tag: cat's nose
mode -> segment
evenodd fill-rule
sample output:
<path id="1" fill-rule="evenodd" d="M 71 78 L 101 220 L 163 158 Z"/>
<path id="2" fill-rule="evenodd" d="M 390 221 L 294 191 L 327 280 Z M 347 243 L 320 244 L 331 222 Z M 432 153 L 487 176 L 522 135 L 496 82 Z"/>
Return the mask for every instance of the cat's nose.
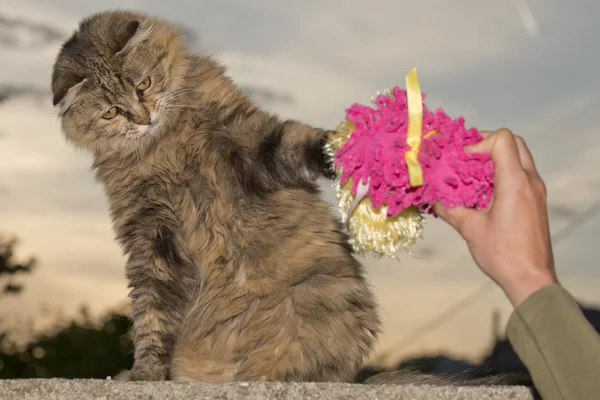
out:
<path id="1" fill-rule="evenodd" d="M 151 123 L 151 119 L 149 114 L 147 113 L 143 113 L 145 114 L 133 114 L 131 117 L 131 121 L 136 124 L 139 125 L 150 125 Z"/>

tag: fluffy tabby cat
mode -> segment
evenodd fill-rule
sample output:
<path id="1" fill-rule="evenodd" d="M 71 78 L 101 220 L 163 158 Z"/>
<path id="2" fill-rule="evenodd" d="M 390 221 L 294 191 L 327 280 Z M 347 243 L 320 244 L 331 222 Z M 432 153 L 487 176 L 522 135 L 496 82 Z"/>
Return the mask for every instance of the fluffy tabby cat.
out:
<path id="1" fill-rule="evenodd" d="M 130 284 L 135 352 L 133 369 L 119 374 L 119 380 L 195 380 L 217 382 L 236 380 L 351 381 L 373 346 L 380 326 L 375 301 L 341 228 L 317 190 L 316 178 L 329 174 L 330 167 L 322 149 L 327 132 L 293 120 L 283 120 L 258 108 L 226 77 L 224 68 L 210 57 L 192 53 L 176 30 L 160 19 L 123 11 L 108 11 L 86 18 L 63 46 L 57 58 L 52 75 L 53 103 L 58 107 L 63 131 L 69 142 L 94 154 L 93 168 L 108 197 L 114 230 L 127 256 L 126 274 Z"/>

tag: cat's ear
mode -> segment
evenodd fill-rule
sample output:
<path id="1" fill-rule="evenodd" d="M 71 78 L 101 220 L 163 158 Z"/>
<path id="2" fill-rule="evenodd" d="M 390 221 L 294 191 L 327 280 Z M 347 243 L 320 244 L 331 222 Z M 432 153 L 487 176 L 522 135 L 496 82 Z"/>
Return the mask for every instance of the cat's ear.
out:
<path id="1" fill-rule="evenodd" d="M 139 29 L 140 22 L 136 20 L 131 20 L 123 23 L 120 23 L 113 33 L 116 43 L 114 49 L 115 53 L 117 54 L 122 51 L 123 51 L 126 46 Z"/>
<path id="2" fill-rule="evenodd" d="M 153 25 L 135 20 L 126 23 L 123 28 L 118 37 L 119 47 L 115 54 L 116 55 L 128 52 L 135 48 L 149 37 L 153 29 Z"/>
<path id="3" fill-rule="evenodd" d="M 73 103 L 80 92 L 81 89 L 86 80 L 84 79 L 72 85 L 65 85 L 59 88 L 56 92 L 53 99 L 53 105 L 58 106 L 61 114 L 65 112 Z"/>

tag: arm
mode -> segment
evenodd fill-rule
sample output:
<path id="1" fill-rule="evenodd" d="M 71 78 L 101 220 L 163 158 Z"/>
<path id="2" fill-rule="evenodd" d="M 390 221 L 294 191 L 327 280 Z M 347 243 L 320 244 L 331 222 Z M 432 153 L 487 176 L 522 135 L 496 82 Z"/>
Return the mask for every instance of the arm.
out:
<path id="1" fill-rule="evenodd" d="M 439 205 L 434 206 L 436 213 L 458 231 L 465 240 L 477 265 L 501 287 L 515 308 L 508 326 L 509 339 L 527 367 L 538 390 L 545 400 L 589 399 L 597 398 L 600 391 L 600 338 L 583 316 L 575 301 L 558 283 L 555 271 L 548 221 L 545 186 L 536 169 L 531 155 L 524 141 L 507 130 L 503 129 L 493 133 L 483 133 L 485 138 L 481 143 L 467 147 L 467 151 L 489 152 L 495 164 L 495 193 L 490 205 L 484 210 L 476 210 L 459 207 L 448 211 Z"/>
<path id="2" fill-rule="evenodd" d="M 510 317 L 507 329 L 508 337 L 515 350 L 532 375 L 535 386 L 545 400 L 558 399 L 596 399 L 600 393 L 600 337 L 584 316 L 574 298 L 560 284 L 552 284 L 538 290 L 523 301 Z"/>
<path id="3" fill-rule="evenodd" d="M 201 100 L 203 108 L 210 109 L 215 114 L 210 117 L 215 118 L 226 127 L 226 137 L 215 138 L 213 134 L 210 138 L 220 143 L 213 143 L 219 153 L 225 152 L 233 165 L 238 179 L 250 194 L 259 195 L 290 185 L 303 185 L 309 182 L 314 182 L 318 177 L 335 178 L 333 162 L 325 152 L 324 146 L 329 132 L 294 120 L 282 120 L 275 115 L 262 110 L 251 101 L 247 94 L 241 91 L 230 78 L 224 75 L 224 69 L 211 60 L 204 58 L 195 58 L 198 68 L 208 74 L 202 81 L 202 91 L 211 95 Z"/>
<path id="4" fill-rule="evenodd" d="M 245 118 L 232 122 L 231 127 L 232 141 L 237 149 L 231 154 L 232 161 L 239 179 L 248 191 L 256 193 L 266 193 L 287 186 L 301 185 L 314 181 L 320 177 L 333 178 L 334 174 L 332 160 L 326 155 L 324 147 L 327 141 L 329 132 L 294 120 L 281 120 L 274 116 L 259 110 L 254 110 L 245 115 Z"/>
<path id="5" fill-rule="evenodd" d="M 291 183 L 304 180 L 312 181 L 322 176 L 330 178 L 334 177 L 332 163 L 325 154 L 324 147 L 327 141 L 329 131 L 313 127 L 294 120 L 280 121 L 272 117 L 270 121 L 265 121 L 264 125 L 253 150 L 258 164 L 271 172 L 275 178 L 287 183 Z"/>

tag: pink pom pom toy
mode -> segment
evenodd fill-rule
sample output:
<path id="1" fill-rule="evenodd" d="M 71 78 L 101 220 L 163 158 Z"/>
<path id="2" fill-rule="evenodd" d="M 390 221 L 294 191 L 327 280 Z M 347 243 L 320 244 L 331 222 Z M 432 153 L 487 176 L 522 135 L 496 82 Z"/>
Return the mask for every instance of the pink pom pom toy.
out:
<path id="1" fill-rule="evenodd" d="M 425 95 L 421 94 L 415 68 L 406 77 L 407 91 L 396 87 L 390 92 L 377 95 L 373 101 L 376 108 L 355 104 L 346 110 L 346 119 L 331 136 L 327 148 L 332 159 L 337 177 L 336 186 L 343 222 L 348 224 L 351 243 L 358 253 L 374 252 L 379 255 L 394 255 L 401 246 L 407 249 L 423 234 L 423 212 L 431 212 L 432 205 L 437 201 L 447 208 L 459 206 L 482 208 L 487 206 L 493 193 L 494 166 L 488 154 L 466 153 L 463 147 L 481 141 L 482 137 L 476 128 L 467 129 L 463 118 L 452 119 L 441 108 L 432 113 L 423 103 Z"/>

